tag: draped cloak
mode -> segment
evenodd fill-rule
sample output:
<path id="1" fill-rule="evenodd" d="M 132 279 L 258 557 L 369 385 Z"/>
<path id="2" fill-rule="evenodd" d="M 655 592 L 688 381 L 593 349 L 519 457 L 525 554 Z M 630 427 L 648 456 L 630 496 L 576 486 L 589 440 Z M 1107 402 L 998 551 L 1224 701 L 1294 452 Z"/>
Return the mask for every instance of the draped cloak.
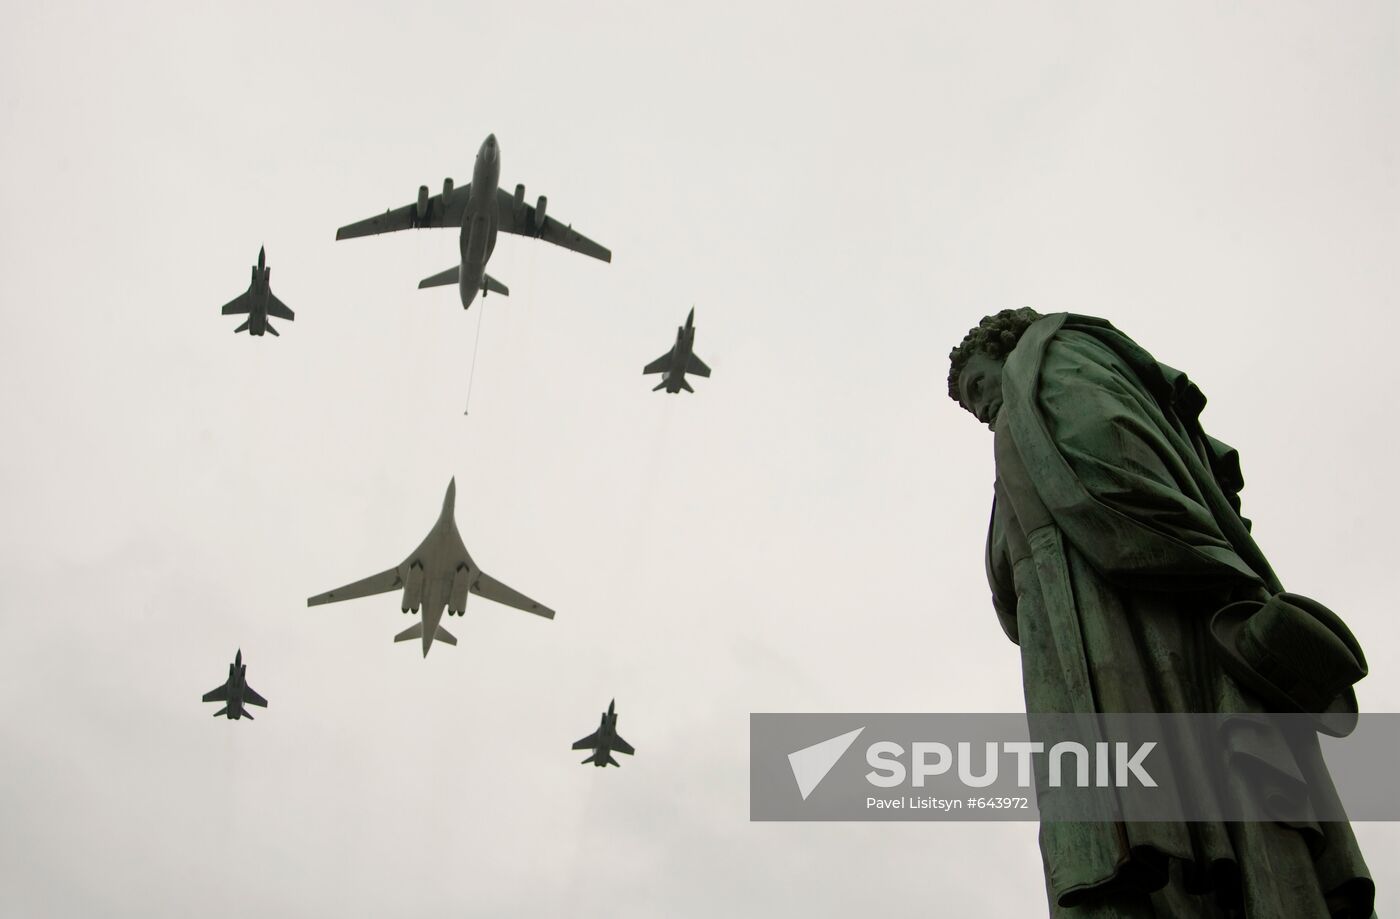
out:
<path id="1" fill-rule="evenodd" d="M 1206 399 L 1184 374 L 1155 361 L 1146 351 L 1102 319 L 1065 313 L 1044 316 L 1029 327 L 1005 361 L 1001 382 L 1003 403 L 995 422 L 996 484 L 986 557 L 995 611 L 1008 637 L 1020 647 L 1027 712 L 1260 712 L 1268 708 L 1221 670 L 1209 632 L 1210 615 L 1229 601 L 1263 598 L 1282 589 L 1239 512 L 1242 481 L 1237 452 L 1205 434 L 1198 419 Z M 1055 918 L 1148 916 L 1318 919 L 1373 916 L 1374 886 L 1348 823 L 1046 822 L 1041 824 L 1040 841 L 1051 914 Z M 1324 768 L 1314 735 L 1294 753 L 1304 774 Z M 1174 764 L 1192 788 L 1190 760 Z"/>

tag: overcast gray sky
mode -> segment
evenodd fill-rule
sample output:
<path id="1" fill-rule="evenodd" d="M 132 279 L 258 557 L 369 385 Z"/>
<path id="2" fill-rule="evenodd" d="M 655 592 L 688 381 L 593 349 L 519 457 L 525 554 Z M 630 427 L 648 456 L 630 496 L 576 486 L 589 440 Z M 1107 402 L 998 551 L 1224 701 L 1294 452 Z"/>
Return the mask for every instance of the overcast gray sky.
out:
<path id="1" fill-rule="evenodd" d="M 1395 3 L 1269 3 L 405 3 L 373 11 L 341 3 L 6 4 L 0 57 L 0 307 L 3 311 L 0 600 L 0 913 L 17 916 L 478 915 L 1043 915 L 1044 897 L 1035 825 L 752 824 L 747 820 L 750 711 L 1021 711 L 1018 657 L 993 616 L 981 562 L 993 472 L 990 435 L 945 397 L 946 353 L 984 313 L 1022 305 L 1103 315 L 1205 389 L 1207 430 L 1242 449 L 1254 532 L 1286 585 L 1341 611 L 1369 652 L 1373 673 L 1358 688 L 1364 711 L 1400 711 L 1395 604 L 1396 252 L 1400 250 L 1400 34 Z M 611 266 L 535 241 L 502 236 L 489 270 L 512 290 L 462 311 L 452 289 L 414 289 L 456 259 L 456 230 L 334 242 L 335 228 L 469 176 L 475 150 L 490 131 L 501 141 L 502 184 L 549 196 L 549 212 L 614 250 Z M 462 537 L 486 571 L 558 610 L 552 623 L 477 599 L 428 658 L 390 639 L 408 623 L 391 595 L 307 610 L 305 597 L 397 564 L 424 536 L 454 475 Z M 241 291 L 264 243 L 276 294 L 297 312 L 279 339 L 236 336 L 218 307 Z M 692 303 L 709 378 L 691 395 L 654 394 L 639 369 L 667 349 Z M 200 702 L 239 647 L 268 708 L 255 723 L 215 720 Z M 614 696 L 636 757 L 601 773 L 568 749 Z M 1356 830 L 1379 881 L 1381 912 L 1399 909 L 1400 826 L 1362 823 Z M 470 416 L 462 416 L 479 322 L 481 339 Z"/>

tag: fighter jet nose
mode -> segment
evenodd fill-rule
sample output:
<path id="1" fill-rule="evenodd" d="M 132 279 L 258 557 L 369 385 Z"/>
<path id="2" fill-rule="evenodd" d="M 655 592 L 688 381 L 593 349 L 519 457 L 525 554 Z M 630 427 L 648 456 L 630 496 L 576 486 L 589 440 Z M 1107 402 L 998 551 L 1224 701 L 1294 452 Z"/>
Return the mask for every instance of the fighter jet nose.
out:
<path id="1" fill-rule="evenodd" d="M 450 481 L 445 496 L 443 507 L 445 511 L 449 511 L 455 506 L 455 476 Z"/>

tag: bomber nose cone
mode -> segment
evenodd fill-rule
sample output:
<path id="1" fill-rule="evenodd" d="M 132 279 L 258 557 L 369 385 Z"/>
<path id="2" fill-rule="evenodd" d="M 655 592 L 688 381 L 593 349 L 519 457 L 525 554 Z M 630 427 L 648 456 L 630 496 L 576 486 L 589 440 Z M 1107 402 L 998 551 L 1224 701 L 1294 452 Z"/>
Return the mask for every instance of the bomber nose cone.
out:
<path id="1" fill-rule="evenodd" d="M 495 159 L 498 154 L 498 146 L 496 138 L 494 134 L 490 134 L 483 143 L 482 148 L 482 154 L 489 160 Z"/>

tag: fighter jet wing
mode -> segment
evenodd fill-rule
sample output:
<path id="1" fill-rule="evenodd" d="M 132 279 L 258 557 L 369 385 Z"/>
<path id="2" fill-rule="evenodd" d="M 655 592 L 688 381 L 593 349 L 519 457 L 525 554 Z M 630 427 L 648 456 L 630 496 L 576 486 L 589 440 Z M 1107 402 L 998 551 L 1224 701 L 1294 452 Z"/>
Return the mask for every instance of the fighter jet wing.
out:
<path id="1" fill-rule="evenodd" d="M 470 184 L 453 189 L 445 203 L 441 194 L 428 197 L 424 216 L 419 216 L 417 202 L 338 228 L 336 240 L 367 236 L 408 229 L 455 226 L 460 224 Z"/>
<path id="2" fill-rule="evenodd" d="M 227 683 L 219 687 L 204 694 L 202 698 L 203 702 L 228 701 L 228 696 L 227 692 L 228 688 Z"/>
<path id="3" fill-rule="evenodd" d="M 256 705 L 262 707 L 267 707 L 267 701 L 251 688 L 245 685 L 244 690 L 244 703 Z"/>
<path id="4" fill-rule="evenodd" d="M 633 756 L 635 752 L 634 748 L 619 736 L 615 735 L 613 740 L 612 747 L 614 751 Z"/>
<path id="5" fill-rule="evenodd" d="M 250 311 L 250 298 L 248 292 L 245 292 L 222 307 L 222 315 L 245 314 Z"/>
<path id="6" fill-rule="evenodd" d="M 611 262 L 611 254 L 609 250 L 549 216 L 545 216 L 542 227 L 537 223 L 535 207 L 523 202 L 517 204 L 513 194 L 503 188 L 498 188 L 498 230 L 514 234 L 539 238 L 560 246 L 607 262 Z"/>
<path id="7" fill-rule="evenodd" d="M 555 612 L 483 573 L 479 573 L 476 579 L 472 581 L 469 587 L 470 591 L 490 600 L 550 619 L 554 618 Z"/>
<path id="8" fill-rule="evenodd" d="M 598 734 L 596 731 L 585 738 L 575 742 L 572 746 L 573 750 L 594 749 L 598 746 Z"/>
<path id="9" fill-rule="evenodd" d="M 309 598 L 307 602 L 308 606 L 318 605 L 358 598 L 390 591 L 403 586 L 403 581 L 399 574 L 398 568 L 394 568 L 331 591 Z"/>
<path id="10" fill-rule="evenodd" d="M 667 353 L 645 366 L 643 370 L 643 374 L 664 373 L 670 369 L 673 355 L 673 351 L 668 351 Z"/>
<path id="11" fill-rule="evenodd" d="M 290 321 L 294 320 L 294 312 L 274 295 L 269 292 L 269 300 L 267 312 L 270 317 L 279 318 Z"/>
<path id="12" fill-rule="evenodd" d="M 686 373 L 704 377 L 709 377 L 711 373 L 710 368 L 692 352 L 690 356 L 686 369 Z"/>

